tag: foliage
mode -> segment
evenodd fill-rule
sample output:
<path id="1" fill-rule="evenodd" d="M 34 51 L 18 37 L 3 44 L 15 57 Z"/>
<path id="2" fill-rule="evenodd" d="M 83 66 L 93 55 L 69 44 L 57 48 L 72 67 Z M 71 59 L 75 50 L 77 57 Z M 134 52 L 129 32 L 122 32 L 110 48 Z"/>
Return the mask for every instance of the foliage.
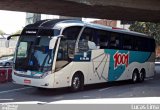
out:
<path id="1" fill-rule="evenodd" d="M 19 30 L 14 33 L 11 35 L 17 34 L 21 34 L 22 30 Z"/>
<path id="2" fill-rule="evenodd" d="M 4 35 L 5 34 L 1 29 L 0 31 L 0 35 Z"/>
<path id="3" fill-rule="evenodd" d="M 157 45 L 160 45 L 160 23 L 156 23 L 146 22 L 136 22 L 130 26 L 130 30 L 133 31 L 143 33 L 148 35 L 152 37 L 156 40 Z"/>
<path id="4" fill-rule="evenodd" d="M 13 33 L 12 34 L 12 35 L 21 34 L 22 30 L 19 30 Z M 18 36 L 14 36 L 16 37 L 12 37 L 11 39 L 16 40 L 20 37 Z"/>

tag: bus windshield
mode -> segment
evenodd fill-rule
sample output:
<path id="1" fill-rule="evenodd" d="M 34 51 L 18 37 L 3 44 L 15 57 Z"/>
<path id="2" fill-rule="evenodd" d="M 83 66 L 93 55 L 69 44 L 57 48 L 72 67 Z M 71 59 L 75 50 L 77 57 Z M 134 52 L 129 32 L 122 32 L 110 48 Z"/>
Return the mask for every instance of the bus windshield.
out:
<path id="1" fill-rule="evenodd" d="M 29 71 L 27 70 L 38 72 L 44 72 L 51 71 L 52 67 L 52 64 L 54 56 L 54 49 L 49 49 L 49 43 L 51 39 L 51 36 L 22 36 L 20 39 L 20 40 L 17 47 L 16 54 L 15 65 L 15 69 L 19 71 Z"/>

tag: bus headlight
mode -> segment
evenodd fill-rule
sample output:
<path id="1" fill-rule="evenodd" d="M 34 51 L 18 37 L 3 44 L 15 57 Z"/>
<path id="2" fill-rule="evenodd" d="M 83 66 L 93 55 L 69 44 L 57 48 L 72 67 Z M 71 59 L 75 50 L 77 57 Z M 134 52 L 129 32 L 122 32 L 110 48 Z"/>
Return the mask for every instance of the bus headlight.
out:
<path id="1" fill-rule="evenodd" d="M 46 72 L 40 77 L 43 78 L 47 76 L 47 75 L 51 74 L 51 71 L 47 72 Z"/>

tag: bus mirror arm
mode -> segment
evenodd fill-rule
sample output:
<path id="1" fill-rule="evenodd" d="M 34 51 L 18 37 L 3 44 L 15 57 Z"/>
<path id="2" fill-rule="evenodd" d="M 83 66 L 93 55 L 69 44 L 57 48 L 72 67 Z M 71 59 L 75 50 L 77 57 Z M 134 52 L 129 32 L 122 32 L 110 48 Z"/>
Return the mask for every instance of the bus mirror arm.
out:
<path id="1" fill-rule="evenodd" d="M 12 37 L 16 37 L 21 35 L 19 34 L 16 34 L 8 36 L 5 43 L 5 47 L 8 48 L 9 48 L 9 41 Z"/>
<path id="2" fill-rule="evenodd" d="M 13 37 L 16 37 L 21 35 L 19 34 L 13 34 L 15 35 L 11 35 L 7 37 L 7 40 L 9 40 Z"/>

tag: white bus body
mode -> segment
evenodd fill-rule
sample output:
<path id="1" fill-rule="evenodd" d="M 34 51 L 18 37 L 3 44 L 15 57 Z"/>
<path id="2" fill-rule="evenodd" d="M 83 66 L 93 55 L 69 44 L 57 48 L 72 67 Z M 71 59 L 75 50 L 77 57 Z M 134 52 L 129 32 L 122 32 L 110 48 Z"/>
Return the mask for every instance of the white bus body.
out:
<path id="1" fill-rule="evenodd" d="M 13 68 L 13 75 L 12 75 L 14 83 L 44 88 L 52 88 L 71 87 L 75 91 L 81 89 L 84 85 L 91 84 L 108 82 L 113 81 L 127 80 L 132 79 L 133 82 L 143 82 L 145 77 L 151 77 L 154 75 L 155 41 L 147 36 L 143 34 L 132 32 L 125 30 L 111 29 L 113 28 L 109 27 L 87 23 L 81 21 L 69 20 L 44 20 L 36 23 L 25 27 L 22 33 L 16 48 L 15 56 Z M 54 46 L 51 46 L 51 39 L 55 38 L 54 42 Z"/>

